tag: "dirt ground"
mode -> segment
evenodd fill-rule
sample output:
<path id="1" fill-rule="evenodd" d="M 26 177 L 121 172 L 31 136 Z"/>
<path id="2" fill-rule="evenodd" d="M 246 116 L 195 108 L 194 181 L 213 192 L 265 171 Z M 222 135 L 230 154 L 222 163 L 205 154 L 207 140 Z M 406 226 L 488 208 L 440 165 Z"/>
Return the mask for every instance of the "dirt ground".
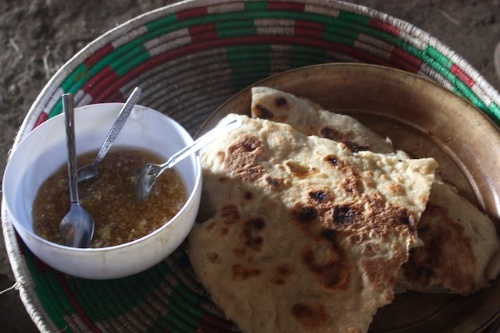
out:
<path id="1" fill-rule="evenodd" d="M 86 0 L 1 0 L 0 6 L 0 169 L 3 173 L 9 149 L 12 145 L 14 136 L 31 105 L 51 76 L 74 54 L 91 41 L 112 28 L 140 14 L 175 1 L 147 0 L 120 0 L 108 1 Z M 495 46 L 500 40 L 500 0 L 357 0 L 352 2 L 368 6 L 409 22 L 426 31 L 446 44 L 464 58 L 483 75 L 496 89 L 500 91 L 500 82 L 495 73 L 493 62 L 493 54 Z M 0 332 L 37 332 L 36 328 L 27 314 L 15 289 L 0 294 Z M 14 278 L 6 255 L 2 237 L 0 237 L 0 291 L 10 287 L 14 284 Z"/>

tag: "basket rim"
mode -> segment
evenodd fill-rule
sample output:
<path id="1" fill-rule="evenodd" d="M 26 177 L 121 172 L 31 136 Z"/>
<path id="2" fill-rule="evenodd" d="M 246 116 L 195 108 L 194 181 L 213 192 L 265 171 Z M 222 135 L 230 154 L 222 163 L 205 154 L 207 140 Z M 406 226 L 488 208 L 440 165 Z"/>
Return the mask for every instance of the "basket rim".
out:
<path id="1" fill-rule="evenodd" d="M 145 22 L 150 22 L 169 14 L 201 6 L 211 6 L 230 3 L 230 0 L 185 0 L 164 6 L 142 14 L 123 23 L 104 33 L 92 41 L 74 55 L 53 75 L 40 92 L 31 106 L 16 135 L 12 146 L 12 150 L 16 149 L 20 142 L 33 128 L 38 114 L 42 112 L 49 99 L 59 90 L 60 85 L 67 76 L 85 59 L 103 46 L 144 25 Z M 337 9 L 359 14 L 376 19 L 389 24 L 398 28 L 403 32 L 403 38 L 432 46 L 451 59 L 461 70 L 474 79 L 476 85 L 481 95 L 500 106 L 500 94 L 477 70 L 464 59 L 436 38 L 410 23 L 374 9 L 348 2 L 333 0 L 327 2 L 320 0 L 308 0 L 299 2 L 336 7 Z M 43 332 L 55 331 L 56 327 L 50 321 L 44 311 L 33 289 L 34 282 L 32 280 L 20 249 L 16 232 L 7 215 L 7 208 L 2 199 L 2 212 L 1 216 L 3 233 L 10 264 L 17 282 L 21 299 L 34 323 Z M 430 76 L 437 85 L 440 80 L 442 86 L 445 80 L 433 72 L 424 68 L 422 72 Z"/>

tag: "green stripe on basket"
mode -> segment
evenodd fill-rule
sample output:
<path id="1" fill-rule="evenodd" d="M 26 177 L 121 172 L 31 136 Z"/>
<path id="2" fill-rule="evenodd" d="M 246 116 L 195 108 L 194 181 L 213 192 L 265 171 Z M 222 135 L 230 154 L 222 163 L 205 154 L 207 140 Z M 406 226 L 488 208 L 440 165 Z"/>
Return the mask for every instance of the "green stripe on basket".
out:
<path id="1" fill-rule="evenodd" d="M 145 25 L 148 31 L 153 31 L 161 28 L 162 27 L 171 25 L 173 23 L 177 22 L 177 18 L 176 14 L 171 14 L 156 20 L 146 23 Z"/>
<path id="2" fill-rule="evenodd" d="M 440 51 L 433 47 L 429 45 L 426 45 L 424 49 L 424 53 L 429 56 L 436 61 L 447 70 L 450 70 L 454 63 L 447 57 L 443 55 Z"/>
<path id="3" fill-rule="evenodd" d="M 340 11 L 338 18 L 334 18 L 320 14 L 289 11 L 267 11 L 267 2 L 257 2 L 253 3 L 245 3 L 243 12 L 216 13 L 190 19 L 178 21 L 176 15 L 173 14 L 146 24 L 148 32 L 129 42 L 119 47 L 88 69 L 83 64 L 74 70 L 61 85 L 65 92 L 77 92 L 85 83 L 89 79 L 101 71 L 105 66 L 110 65 L 118 75 L 123 75 L 139 64 L 149 59 L 149 54 L 143 50 L 143 42 L 186 27 L 208 23 L 215 23 L 217 27 L 218 37 L 223 38 L 246 35 L 256 35 L 257 31 L 254 25 L 254 19 L 271 18 L 282 18 L 294 20 L 303 20 L 325 24 L 324 39 L 330 41 L 350 46 L 355 42 L 361 33 L 380 39 L 398 47 L 427 63 L 430 67 L 449 79 L 450 75 L 442 67 L 449 70 L 453 64 L 449 59 L 445 57 L 437 50 L 431 47 L 427 47 L 424 52 L 407 42 L 386 32 L 377 30 L 369 25 L 370 17 L 358 14 Z M 458 84 L 459 80 L 452 74 L 450 82 L 465 96 L 483 110 L 488 111 L 488 109 L 470 89 Z M 234 86 L 238 89 L 243 88 L 253 82 L 249 80 Z M 261 67 L 270 61 L 267 56 L 259 60 Z M 57 110 L 49 115 L 60 113 L 60 102 L 54 107 Z M 234 20 L 234 14 L 238 14 L 238 21 Z M 232 67 L 237 75 L 238 70 Z M 441 67 L 435 63 L 440 63 Z"/>
<path id="4" fill-rule="evenodd" d="M 73 72 L 69 74 L 67 78 L 61 83 L 61 87 L 64 92 L 69 93 L 76 93 L 77 89 L 73 91 L 71 91 L 71 87 L 75 82 L 80 81 L 80 79 L 87 75 L 88 68 L 87 67 L 83 62 L 82 64 L 78 65 Z"/>
<path id="5" fill-rule="evenodd" d="M 352 21 L 363 25 L 368 25 L 371 19 L 371 17 L 358 14 L 344 11 L 339 11 L 339 15 L 338 17 L 339 19 L 343 19 L 348 21 Z"/>
<path id="6" fill-rule="evenodd" d="M 464 95 L 469 101 L 482 110 L 488 111 L 488 109 L 485 103 L 479 98 L 477 96 L 465 83 L 452 74 L 449 74 L 451 80 L 454 76 L 454 83 L 456 87 L 456 90 Z"/>
<path id="7" fill-rule="evenodd" d="M 148 32 L 118 47 L 101 59 L 90 68 L 78 68 L 74 71 L 62 82 L 61 86 L 65 92 L 77 92 L 91 78 L 97 74 L 109 65 L 118 75 L 122 75 L 132 68 L 136 66 L 149 58 L 149 54 L 145 52 L 143 44 L 147 41 L 154 38 L 179 29 L 191 25 L 193 20 L 186 20 L 181 23 L 177 22 L 176 15 L 172 15 L 156 20 L 145 25 Z M 127 64 L 126 67 L 120 68 L 126 61 L 132 59 L 135 52 L 139 52 L 140 56 L 138 59 L 134 59 L 132 64 Z"/>
<path id="8" fill-rule="evenodd" d="M 107 305 L 107 298 L 101 287 L 93 283 L 89 280 L 77 279 L 69 279 L 68 284 L 73 292 L 75 297 L 80 305 L 91 319 L 96 322 L 103 319 L 106 319 L 110 316 L 104 314 L 109 312 Z"/>
<path id="9" fill-rule="evenodd" d="M 342 44 L 349 46 L 354 46 L 355 42 L 359 37 L 359 33 L 358 32 L 350 31 L 342 31 L 340 34 L 339 31 L 335 29 L 331 26 L 327 26 L 325 30 L 322 37 L 327 41 Z"/>
<path id="10" fill-rule="evenodd" d="M 171 325 L 169 325 L 169 321 L 164 317 L 158 317 L 157 320 L 155 320 L 148 331 L 149 332 L 174 332 L 172 329 Z"/>
<path id="11" fill-rule="evenodd" d="M 111 63 L 111 68 L 119 75 L 117 76 L 122 76 L 126 74 L 131 70 L 142 63 L 150 59 L 151 57 L 150 53 L 141 45 L 140 45 L 132 52 L 126 54 L 126 56 L 119 58 L 116 62 Z"/>
<path id="12" fill-rule="evenodd" d="M 251 35 L 256 35 L 257 31 L 255 26 L 253 20 L 244 21 L 228 22 L 223 21 L 214 23 L 216 24 L 217 34 L 219 38 L 224 38 L 244 36 Z"/>
<path id="13" fill-rule="evenodd" d="M 122 279 L 118 280 L 110 280 L 96 281 L 94 287 L 97 287 L 97 290 L 100 290 L 100 294 L 106 297 L 108 319 L 110 320 L 119 318 L 121 322 L 121 325 L 128 326 L 133 326 L 136 330 L 145 325 L 137 318 L 133 312 L 134 309 L 139 306 L 136 298 L 143 297 L 142 288 L 136 287 L 133 295 L 126 291 L 122 283 Z M 111 312 L 112 316 L 108 316 Z M 136 295 L 137 292 L 140 295 Z"/>
<path id="14" fill-rule="evenodd" d="M 93 294 L 93 289 L 88 287 L 87 280 L 73 279 L 68 279 L 68 285 L 70 289 L 74 292 L 75 297 L 78 301 L 81 306 L 92 321 L 96 322 L 100 319 L 102 319 L 102 312 L 100 312 L 101 308 L 99 306 L 95 306 L 96 304 L 98 305 L 102 304 L 101 299 L 103 298 L 99 297 L 99 302 L 92 302 L 91 300 L 95 298 L 95 294 Z"/>
<path id="15" fill-rule="evenodd" d="M 269 5 L 265 2 L 245 2 L 244 5 L 244 10 L 247 11 L 267 11 L 267 5 Z"/>
<path id="16" fill-rule="evenodd" d="M 327 59 L 326 54 L 324 49 L 315 48 L 309 47 L 297 46 L 293 46 L 291 49 L 289 62 L 291 68 L 297 68 L 318 63 L 319 62 L 325 62 Z"/>
<path id="17" fill-rule="evenodd" d="M 428 66 L 444 77 L 451 83 L 454 88 L 454 92 L 463 97 L 484 112 L 498 124 L 500 124 L 500 113 L 496 104 L 490 102 L 490 105 L 486 105 L 473 91 L 467 84 L 454 74 L 449 71 L 455 63 L 445 56 L 437 49 L 427 44 L 422 51 L 394 36 L 383 33 L 379 34 L 380 38 L 385 39 L 392 44 L 396 45 L 425 62 Z"/>
<path id="18" fill-rule="evenodd" d="M 75 69 L 61 84 L 62 91 L 69 93 L 76 93 L 93 77 L 103 70 L 108 65 L 119 75 L 125 74 L 129 69 L 134 67 L 145 60 L 145 55 L 143 46 L 143 42 L 152 38 L 146 34 L 122 45 L 103 57 L 102 59 L 89 68 L 82 64 Z M 133 58 L 133 56 L 138 52 L 142 52 L 140 59 L 134 59 L 133 64 L 128 65 L 122 70 L 115 70 L 125 62 Z M 55 105 L 53 109 L 57 109 Z"/>
<path id="19" fill-rule="evenodd" d="M 334 41 L 352 46 L 353 38 L 360 32 L 401 43 L 399 39 L 386 33 L 379 32 L 368 26 L 362 26 L 369 24 L 369 18 L 356 14 L 342 12 L 338 19 L 313 13 L 278 11 L 267 11 L 267 2 L 258 2 L 256 3 L 245 3 L 245 12 L 238 12 L 239 20 L 234 22 L 234 12 L 212 14 L 200 17 L 178 21 L 176 15 L 173 14 L 146 24 L 148 32 L 118 47 L 88 69 L 82 64 L 66 78 L 61 85 L 62 89 L 66 92 L 76 93 L 90 79 L 108 65 L 120 76 L 149 58 L 149 54 L 143 51 L 144 42 L 180 29 L 196 25 L 210 23 L 216 23 L 219 37 L 223 38 L 244 35 L 256 35 L 256 29 L 253 22 L 255 19 L 272 18 L 299 19 L 314 22 L 322 23 L 329 27 L 329 38 Z M 334 30 L 333 26 L 348 28 L 342 31 Z M 233 30 L 235 26 L 243 27 L 239 31 Z M 57 114 L 61 111 L 59 105 L 56 112 L 50 114 Z M 348 38 L 340 37 L 339 32 Z M 403 45 L 405 49 L 411 46 Z M 134 57 L 137 53 L 140 57 Z M 129 64 L 126 60 L 132 60 Z"/>
<path id="20" fill-rule="evenodd" d="M 183 303 L 183 300 L 186 295 L 186 293 L 174 275 L 163 262 L 152 269 L 158 271 L 157 275 L 152 274 L 151 277 L 156 277 L 161 276 L 161 279 L 157 280 L 160 284 L 167 283 L 171 289 L 168 293 L 168 300 L 166 305 L 168 309 L 164 316 L 159 316 L 154 320 L 150 329 L 148 330 L 151 332 L 160 332 L 168 329 L 168 332 L 195 332 L 202 315 L 201 305 L 198 303 L 197 308 L 190 308 L 189 314 L 186 315 L 186 307 L 178 306 Z M 172 285 L 171 281 L 175 281 L 176 282 Z"/>
<path id="21" fill-rule="evenodd" d="M 202 314 L 199 308 L 194 311 L 189 311 L 189 306 L 179 306 L 184 299 L 186 291 L 182 290 L 182 285 L 178 284 L 175 288 L 169 299 L 169 308 L 170 310 L 167 314 L 166 319 L 173 322 L 176 322 L 178 326 L 185 328 L 186 331 L 194 331 L 198 326 L 201 319 Z"/>
<path id="22" fill-rule="evenodd" d="M 61 113 L 62 111 L 62 101 L 60 100 L 58 100 L 53 107 L 48 115 L 48 118 L 51 118 Z M 69 91 L 74 94 L 77 92 Z M 64 91 L 67 92 L 69 92 L 68 91 Z"/>
<path id="23" fill-rule="evenodd" d="M 402 40 L 395 36 L 388 33 L 373 29 L 369 27 L 360 27 L 360 32 L 364 33 L 364 34 L 372 36 L 378 39 L 382 40 L 400 48 L 414 56 L 422 60 L 423 51 L 417 48 L 406 41 Z"/>
<path id="24" fill-rule="evenodd" d="M 55 326 L 61 329 L 67 329 L 66 332 L 72 332 L 64 320 L 64 316 L 68 315 L 68 313 L 61 310 L 58 300 L 54 299 L 54 296 L 51 285 L 51 279 L 46 279 L 47 275 L 55 273 L 51 272 L 45 273 L 38 272 L 35 266 L 34 260 L 36 260 L 34 256 L 25 255 L 25 258 L 27 265 L 35 284 L 34 290 L 43 309 L 47 316 L 51 319 Z"/>
<path id="25" fill-rule="evenodd" d="M 130 277 L 123 278 L 116 280 L 108 280 L 96 281 L 96 284 L 101 284 L 102 288 L 104 288 L 109 291 L 114 289 L 115 293 L 114 294 L 122 296 L 124 300 L 127 300 L 127 302 L 120 301 L 120 299 L 108 299 L 110 307 L 114 305 L 116 306 L 118 305 L 122 312 L 124 314 L 135 308 L 138 304 L 142 303 L 147 295 L 147 289 L 143 288 L 137 288 L 136 283 L 136 279 L 134 275 Z M 134 290 L 133 299 L 131 297 L 130 290 Z"/>
<path id="26" fill-rule="evenodd" d="M 189 288 L 182 284 L 178 284 L 175 289 L 173 294 L 171 295 L 174 300 L 174 295 L 178 295 L 178 298 L 183 309 L 187 311 L 192 315 L 194 320 L 193 323 L 198 325 L 203 315 L 202 304 L 203 306 L 204 301 L 201 297 L 196 294 L 192 293 L 192 292 Z"/>
<path id="27" fill-rule="evenodd" d="M 498 126 L 500 126 L 500 107 L 494 102 L 493 102 L 489 105 L 490 109 L 489 108 L 490 115 Z"/>
<path id="28" fill-rule="evenodd" d="M 454 74 L 448 70 L 454 65 L 448 58 L 443 55 L 436 49 L 430 46 L 427 46 L 422 55 L 425 62 L 433 69 L 441 75 L 452 84 L 455 93 L 465 98 L 475 106 L 486 113 L 490 117 L 494 120 L 497 119 L 497 113 L 493 108 L 489 108 L 493 105 L 488 106 L 474 93 L 470 87 Z"/>
<path id="29" fill-rule="evenodd" d="M 424 50 L 423 57 L 427 59 L 428 64 L 447 79 L 454 87 L 455 92 L 469 100 L 473 104 L 485 112 L 494 119 L 496 118 L 495 111 L 485 104 L 474 92 L 469 85 L 453 73 L 449 71 L 455 63 L 444 55 L 437 49 L 429 45 L 427 45 Z"/>
<path id="30" fill-rule="evenodd" d="M 254 82 L 257 77 L 253 75 L 247 75 L 248 73 L 265 71 L 266 75 L 270 75 L 271 63 L 270 59 L 271 49 L 271 45 L 265 45 L 260 44 L 256 45 L 252 45 L 230 46 L 226 48 L 228 65 L 231 70 L 231 79 L 233 83 L 233 87 L 237 91 L 241 90 Z M 257 59 L 256 54 L 263 55 Z M 248 79 L 241 80 L 241 76 Z M 242 62 L 248 64 L 242 66 Z"/>
<path id="31" fill-rule="evenodd" d="M 144 283 L 142 280 L 139 289 L 136 275 L 131 277 L 114 280 L 96 280 L 96 281 L 74 278 L 68 280 L 68 284 L 80 304 L 89 317 L 95 322 L 110 319 L 110 311 L 114 317 L 125 315 L 144 302 L 150 291 L 150 289 L 144 287 Z M 96 306 L 100 311 L 95 311 Z M 151 287 L 153 290 L 157 285 Z M 130 297 L 133 291 L 133 298 Z"/>
<path id="32" fill-rule="evenodd" d="M 80 68 L 69 75 L 62 85 L 63 89 L 68 92 L 73 91 L 78 91 L 82 84 L 78 85 L 80 74 L 85 73 L 87 77 L 91 77 L 102 70 L 105 67 L 140 46 L 146 41 L 176 30 L 195 25 L 207 23 L 217 23 L 219 26 L 239 24 L 248 28 L 253 25 L 253 20 L 269 16 L 270 17 L 295 19 L 297 18 L 326 23 L 332 19 L 318 14 L 275 11 L 269 12 L 265 11 L 266 7 L 266 2 L 249 4 L 245 8 L 246 13 L 241 13 L 240 21 L 234 21 L 234 12 L 213 14 L 186 20 L 178 21 L 175 15 L 170 15 L 164 18 L 145 24 L 148 32 L 125 44 L 118 47 L 112 52 L 108 54 L 95 64 L 86 73 L 84 68 Z M 344 15 L 348 18 L 356 18 L 356 21 L 361 22 L 356 16 Z M 265 10 L 262 12 L 253 12 L 256 10 Z M 230 34 L 230 29 L 224 33 Z"/>

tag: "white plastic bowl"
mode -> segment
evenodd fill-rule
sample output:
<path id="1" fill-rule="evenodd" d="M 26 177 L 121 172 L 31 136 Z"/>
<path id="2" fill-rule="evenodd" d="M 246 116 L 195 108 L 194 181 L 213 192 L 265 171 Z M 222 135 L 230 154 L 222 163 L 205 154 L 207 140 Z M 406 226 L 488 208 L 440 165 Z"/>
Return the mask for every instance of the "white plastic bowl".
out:
<path id="1" fill-rule="evenodd" d="M 135 241 L 111 247 L 81 249 L 62 246 L 48 241 L 36 235 L 33 230 L 32 207 L 37 191 L 46 178 L 67 161 L 66 135 L 64 125 L 64 115 L 59 115 L 45 122 L 29 133 L 12 154 L 6 168 L 3 179 L 3 197 L 5 201 L 8 215 L 19 235 L 33 253 L 49 265 L 65 273 L 82 278 L 95 279 L 107 279 L 123 277 L 140 272 L 158 263 L 175 250 L 183 241 L 191 229 L 197 214 L 201 195 L 201 163 L 198 155 L 190 156 L 175 166 L 186 187 L 188 195 L 187 202 L 177 215 L 158 230 Z M 188 132 L 174 120 L 161 113 L 142 106 L 136 106 L 113 145 L 143 148 L 154 152 L 166 159 L 171 155 L 193 141 Z M 117 103 L 104 103 L 75 108 L 75 126 L 77 154 L 99 149 L 123 104 Z"/>

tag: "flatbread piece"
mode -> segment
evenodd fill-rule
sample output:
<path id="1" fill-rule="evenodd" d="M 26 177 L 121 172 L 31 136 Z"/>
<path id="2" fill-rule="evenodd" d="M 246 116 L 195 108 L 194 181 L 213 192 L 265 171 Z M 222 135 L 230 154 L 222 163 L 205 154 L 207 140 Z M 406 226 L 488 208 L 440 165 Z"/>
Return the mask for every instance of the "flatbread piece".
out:
<path id="1" fill-rule="evenodd" d="M 451 186 L 436 177 L 432 188 L 428 206 L 417 228 L 425 246 L 412 249 L 409 262 L 404 265 L 398 280 L 397 291 L 412 290 L 423 292 L 446 292 L 467 295 L 487 287 L 490 281 L 496 278 L 500 272 L 500 242 L 492 220 L 464 198 Z M 310 101 L 276 89 L 264 87 L 253 87 L 252 92 L 252 104 L 251 109 L 252 117 L 268 119 L 290 125 L 305 135 L 314 135 L 342 142 L 353 151 L 367 150 L 389 154 L 396 153 L 403 158 L 408 158 L 404 152 L 394 152 L 390 139 L 384 139 L 371 131 L 354 118 L 325 110 L 320 106 Z"/>
<path id="2" fill-rule="evenodd" d="M 209 218 L 194 227 L 189 236 L 188 254 L 195 272 L 218 306 L 245 332 L 366 332 L 378 308 L 390 303 L 394 297 L 393 286 L 401 265 L 407 261 L 410 249 L 421 244 L 416 234 L 416 227 L 427 202 L 436 166 L 434 159 L 401 159 L 397 156 L 364 152 L 354 153 L 343 144 L 313 136 L 305 136 L 288 125 L 243 116 L 229 115 L 242 118 L 243 126 L 201 151 L 204 188 L 202 214 Z"/>

